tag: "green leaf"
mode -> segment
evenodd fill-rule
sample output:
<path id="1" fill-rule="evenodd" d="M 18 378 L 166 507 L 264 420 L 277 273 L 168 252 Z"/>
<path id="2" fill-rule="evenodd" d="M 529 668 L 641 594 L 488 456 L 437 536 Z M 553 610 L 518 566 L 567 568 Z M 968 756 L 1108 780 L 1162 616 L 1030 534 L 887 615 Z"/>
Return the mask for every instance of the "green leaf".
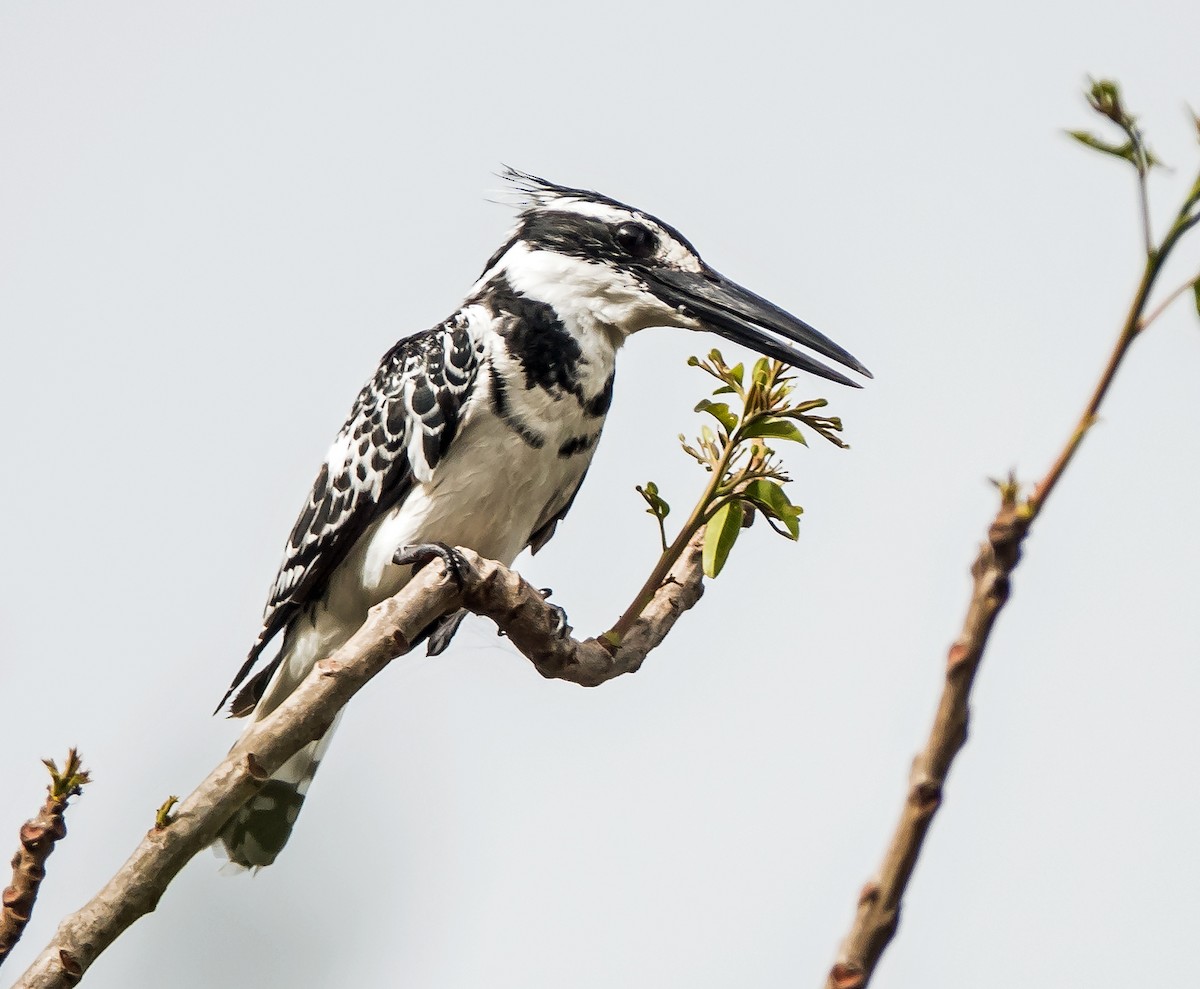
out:
<path id="1" fill-rule="evenodd" d="M 737 425 L 737 415 L 732 412 L 727 403 L 713 402 L 707 399 L 703 399 L 695 406 L 694 411 L 699 412 L 706 412 L 712 415 L 724 428 L 727 432 L 731 432 Z"/>
<path id="2" fill-rule="evenodd" d="M 770 365 L 768 359 L 764 357 L 760 357 L 754 364 L 752 372 L 752 382 L 762 387 L 766 386 Z"/>
<path id="3" fill-rule="evenodd" d="M 1083 131 L 1068 131 L 1067 133 L 1081 143 L 1100 152 L 1111 155 L 1136 164 L 1135 155 L 1135 150 L 1131 141 L 1120 145 L 1109 144 L 1089 132 Z"/>
<path id="4" fill-rule="evenodd" d="M 670 506 L 659 494 L 659 490 L 655 482 L 650 481 L 643 487 L 638 485 L 635 489 L 648 504 L 647 513 L 652 515 L 661 520 L 666 518 L 670 512 Z"/>
<path id="5" fill-rule="evenodd" d="M 729 370 L 729 376 L 739 385 L 741 385 L 743 381 L 744 369 L 744 363 L 739 363 Z"/>
<path id="6" fill-rule="evenodd" d="M 1192 286 L 1197 312 L 1200 316 L 1200 277 L 1193 284 Z"/>
<path id="7" fill-rule="evenodd" d="M 730 501 L 721 506 L 709 521 L 706 529 L 702 557 L 703 570 L 708 577 L 715 578 L 721 571 L 740 532 L 745 513 L 743 506 L 738 501 Z"/>
<path id="8" fill-rule="evenodd" d="M 787 535 L 793 540 L 797 540 L 799 533 L 799 517 L 803 510 L 800 506 L 793 505 L 779 483 L 768 479 L 760 478 L 749 483 L 743 493 L 743 497 L 757 506 L 767 515 L 783 524 L 787 531 Z"/>
<path id="9" fill-rule="evenodd" d="M 750 438 L 754 437 L 773 438 L 792 441 L 807 445 L 804 435 L 795 423 L 787 419 L 770 416 L 765 416 L 754 420 L 742 427 L 739 435 L 743 438 Z"/>
<path id="10" fill-rule="evenodd" d="M 703 465 L 708 465 L 708 460 L 693 447 L 688 444 L 682 434 L 680 436 L 680 443 L 683 451 Z"/>
<path id="11" fill-rule="evenodd" d="M 799 415 L 796 417 L 823 438 L 842 449 L 848 449 L 849 445 L 834 434 L 842 430 L 842 423 L 839 417 L 828 417 L 804 415 Z"/>

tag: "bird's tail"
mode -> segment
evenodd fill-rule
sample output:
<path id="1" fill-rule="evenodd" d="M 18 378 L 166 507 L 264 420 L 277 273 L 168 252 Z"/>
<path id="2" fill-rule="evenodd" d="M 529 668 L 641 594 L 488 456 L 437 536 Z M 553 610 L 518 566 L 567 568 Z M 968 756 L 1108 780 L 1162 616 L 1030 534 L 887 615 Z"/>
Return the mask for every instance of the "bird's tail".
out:
<path id="1" fill-rule="evenodd" d="M 272 864 L 289 839 L 310 785 L 340 719 L 340 711 L 330 727 L 321 738 L 307 745 L 283 764 L 229 820 L 219 834 L 216 842 L 218 854 L 224 853 L 236 869 L 257 868 Z M 329 654 L 344 642 L 348 635 L 329 635 L 318 630 L 315 624 L 305 621 L 294 624 L 287 632 L 278 659 L 244 686 L 234 699 L 232 706 L 233 717 L 252 713 L 255 721 L 261 720 L 278 707 L 304 679 L 320 657 Z M 446 648 L 467 612 L 457 611 L 436 621 L 413 642 L 428 638 L 428 653 L 435 656 Z"/>
<path id="2" fill-rule="evenodd" d="M 337 726 L 337 718 L 329 730 L 318 740 L 305 746 L 280 767 L 261 787 L 255 795 L 234 814 L 221 831 L 218 840 L 232 864 L 244 868 L 256 868 L 272 864 L 289 839 L 309 787 Z"/>
<path id="3" fill-rule="evenodd" d="M 254 796 L 234 813 L 217 837 L 218 855 L 223 851 L 236 868 L 257 868 L 272 864 L 289 839 L 310 785 L 340 719 L 340 712 L 323 736 L 299 750 L 266 780 Z M 266 672 L 266 679 L 251 689 L 249 698 L 240 694 L 234 705 L 235 716 L 253 711 L 253 721 L 260 721 L 277 708 L 303 680 L 320 656 L 327 654 L 340 643 L 327 641 L 305 622 L 297 628 L 288 630 L 279 657 Z"/>

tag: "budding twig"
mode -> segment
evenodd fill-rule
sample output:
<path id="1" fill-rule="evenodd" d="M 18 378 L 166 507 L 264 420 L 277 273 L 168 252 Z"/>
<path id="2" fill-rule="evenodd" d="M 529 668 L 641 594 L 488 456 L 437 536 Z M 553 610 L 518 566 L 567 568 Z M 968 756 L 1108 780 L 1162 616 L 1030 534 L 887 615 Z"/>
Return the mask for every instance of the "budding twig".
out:
<path id="1" fill-rule="evenodd" d="M 877 875 L 862 888 L 854 920 L 825 982 L 826 989 L 864 989 L 897 929 L 901 899 L 910 879 L 934 814 L 940 805 L 943 787 L 954 757 L 965 742 L 970 691 L 995 621 L 1008 599 L 1011 576 L 1019 561 L 1022 543 L 1095 421 L 1109 388 L 1138 334 L 1193 283 L 1171 293 L 1158 308 L 1145 315 L 1148 301 L 1166 259 L 1185 232 L 1200 220 L 1192 211 L 1200 200 L 1199 177 L 1162 242 L 1155 249 L 1149 241 L 1149 219 L 1144 207 L 1147 256 L 1143 274 L 1106 365 L 1078 421 L 1049 470 L 1023 501 L 1014 477 L 1001 484 L 1001 504 L 971 570 L 974 585 L 961 632 L 949 651 L 943 688 L 929 736 L 914 763 L 905 803 Z M 1156 163 L 1122 104 L 1115 83 L 1094 83 L 1089 99 L 1093 109 L 1117 123 L 1129 137 L 1129 146 L 1109 146 L 1085 132 L 1072 132 L 1083 144 L 1130 161 L 1137 171 L 1144 204 L 1146 171 Z"/>
<path id="2" fill-rule="evenodd" d="M 70 798 L 81 793 L 84 785 L 90 782 L 90 775 L 83 767 L 77 749 L 71 748 L 61 773 L 53 760 L 43 760 L 51 776 L 47 798 L 37 815 L 23 824 L 19 833 L 20 846 L 12 861 L 13 876 L 12 884 L 4 889 L 0 901 L 0 965 L 4 961 L 22 935 L 31 915 L 45 872 L 46 861 L 56 845 L 67 834 L 64 816 Z"/>

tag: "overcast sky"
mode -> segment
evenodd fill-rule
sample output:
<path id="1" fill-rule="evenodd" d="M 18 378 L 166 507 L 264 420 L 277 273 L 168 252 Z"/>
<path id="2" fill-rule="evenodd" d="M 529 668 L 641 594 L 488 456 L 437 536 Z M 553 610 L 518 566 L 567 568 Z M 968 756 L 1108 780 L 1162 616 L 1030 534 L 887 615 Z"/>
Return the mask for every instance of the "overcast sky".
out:
<path id="1" fill-rule="evenodd" d="M 1080 96 L 1088 72 L 1119 77 L 1169 171 L 1154 181 L 1160 229 L 1200 158 L 1184 101 L 1200 107 L 1196 3 L 622 4 L 140 3 L 97 0 L 9 0 L 0 7 L 0 382 L 5 548 L 0 577 L 0 856 L 42 798 L 42 759 L 79 744 L 96 778 L 71 815 L 11 978 L 127 857 L 168 793 L 185 794 L 226 751 L 239 726 L 208 716 L 249 646 L 284 540 L 323 454 L 358 389 L 392 341 L 452 313 L 513 219 L 494 199 L 501 162 L 626 200 L 677 225 L 716 267 L 824 330 L 877 374 L 861 393 L 807 381 L 845 420 L 853 450 L 787 450 L 805 516 L 797 546 L 753 528 L 718 581 L 640 672 L 594 690 L 545 681 L 483 622 L 466 626 L 447 655 L 399 660 L 351 704 L 285 855 L 261 875 L 229 878 L 204 854 L 87 975 L 87 986 L 728 987 L 818 986 L 897 816 L 911 758 L 924 737 L 968 593 L 967 568 L 996 504 L 988 476 L 1042 472 L 1069 431 L 1104 360 L 1140 269 L 1134 188 L 1127 170 L 1070 142 L 1060 129 L 1095 126 Z M 1200 876 L 1200 652 L 1196 639 L 1199 323 L 1183 304 L 1140 340 L 1095 432 L 1035 529 L 976 687 L 971 730 L 875 985 L 943 989 L 1193 982 Z M 613 411 L 586 486 L 554 543 L 520 567 L 589 635 L 608 626 L 642 582 L 657 538 L 632 487 L 653 478 L 681 509 L 704 481 L 675 444 L 707 382 L 684 362 L 716 341 L 664 329 L 641 334 L 622 353 Z M 1172 286 L 1200 266 L 1196 243 L 1165 279 Z"/>

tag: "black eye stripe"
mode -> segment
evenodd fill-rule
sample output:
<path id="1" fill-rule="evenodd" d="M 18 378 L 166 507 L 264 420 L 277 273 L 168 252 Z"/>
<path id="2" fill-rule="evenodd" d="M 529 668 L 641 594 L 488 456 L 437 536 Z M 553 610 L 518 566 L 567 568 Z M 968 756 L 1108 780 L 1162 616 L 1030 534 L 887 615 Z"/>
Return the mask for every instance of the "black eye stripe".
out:
<path id="1" fill-rule="evenodd" d="M 534 250 L 544 250 L 593 261 L 605 261 L 619 265 L 633 261 L 646 261 L 654 257 L 660 247 L 660 238 L 655 230 L 633 220 L 614 222 L 566 211 L 545 210 L 526 213 L 514 238 L 496 253 L 489 265 L 494 265 L 513 244 L 521 241 Z"/>

